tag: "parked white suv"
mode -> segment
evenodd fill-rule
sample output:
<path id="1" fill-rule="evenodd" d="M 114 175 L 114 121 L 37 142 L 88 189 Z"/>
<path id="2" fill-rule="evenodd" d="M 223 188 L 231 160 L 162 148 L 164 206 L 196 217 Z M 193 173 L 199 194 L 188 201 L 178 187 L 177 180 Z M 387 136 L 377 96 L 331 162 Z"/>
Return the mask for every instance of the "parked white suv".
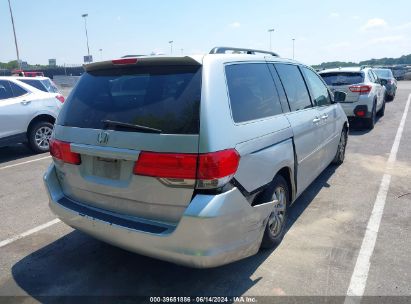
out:
<path id="1" fill-rule="evenodd" d="M 28 143 L 31 149 L 37 153 L 47 152 L 49 149 L 49 140 L 53 129 L 53 125 L 56 119 L 64 101 L 64 97 L 58 93 L 54 93 L 44 92 L 24 83 L 13 77 L 0 77 L 0 147 L 2 147 L 17 143 Z"/>
<path id="2" fill-rule="evenodd" d="M 344 102 L 340 103 L 348 118 L 353 119 L 360 119 L 365 121 L 368 128 L 373 129 L 375 124 L 377 115 L 381 117 L 384 115 L 386 100 L 386 90 L 381 81 L 375 73 L 372 68 L 366 67 L 352 67 L 346 68 L 329 69 L 318 72 L 333 92 L 337 90 L 344 92 L 347 94 Z"/>

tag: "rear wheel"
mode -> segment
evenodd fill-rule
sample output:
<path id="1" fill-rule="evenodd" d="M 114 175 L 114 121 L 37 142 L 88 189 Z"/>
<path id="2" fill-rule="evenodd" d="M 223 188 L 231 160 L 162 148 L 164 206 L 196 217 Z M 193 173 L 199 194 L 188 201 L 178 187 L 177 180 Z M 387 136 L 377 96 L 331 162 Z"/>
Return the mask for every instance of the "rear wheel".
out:
<path id="1" fill-rule="evenodd" d="M 384 116 L 385 112 L 386 100 L 386 98 L 384 98 L 382 107 L 381 108 L 378 112 L 378 116 L 380 117 Z"/>
<path id="2" fill-rule="evenodd" d="M 36 153 L 43 153 L 49 151 L 49 141 L 53 130 L 53 126 L 54 125 L 49 122 L 44 121 L 40 121 L 31 126 L 28 132 L 28 139 L 30 148 Z"/>
<path id="3" fill-rule="evenodd" d="M 287 208 L 289 204 L 289 192 L 288 185 L 284 178 L 280 175 L 277 175 L 273 180 L 268 190 L 264 194 L 265 201 L 272 201 L 277 200 L 277 203 L 275 205 L 274 210 L 270 215 L 267 224 L 265 228 L 263 239 L 261 245 L 262 248 L 274 248 L 278 246 L 281 242 L 284 236 L 287 220 Z"/>
<path id="4" fill-rule="evenodd" d="M 340 139 L 337 151 L 335 157 L 332 162 L 333 164 L 338 165 L 342 164 L 343 163 L 345 158 L 345 154 L 347 142 L 347 130 L 344 126 L 344 129 L 342 130 Z"/>
<path id="5" fill-rule="evenodd" d="M 368 128 L 371 129 L 373 129 L 375 125 L 376 119 L 376 103 L 374 103 L 372 110 L 371 117 L 366 119 L 366 123 Z"/>

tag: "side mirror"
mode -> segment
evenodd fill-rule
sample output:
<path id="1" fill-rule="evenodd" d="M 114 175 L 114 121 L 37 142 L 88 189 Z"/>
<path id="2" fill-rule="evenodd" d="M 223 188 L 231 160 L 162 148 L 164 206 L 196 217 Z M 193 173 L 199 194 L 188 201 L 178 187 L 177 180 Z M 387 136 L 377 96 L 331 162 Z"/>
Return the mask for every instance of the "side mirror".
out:
<path id="1" fill-rule="evenodd" d="M 335 91 L 334 94 L 334 102 L 344 102 L 346 99 L 347 94 L 344 92 L 339 91 Z"/>
<path id="2" fill-rule="evenodd" d="M 385 79 L 378 79 L 380 80 L 380 84 L 382 85 L 386 85 L 387 84 L 387 80 Z"/>

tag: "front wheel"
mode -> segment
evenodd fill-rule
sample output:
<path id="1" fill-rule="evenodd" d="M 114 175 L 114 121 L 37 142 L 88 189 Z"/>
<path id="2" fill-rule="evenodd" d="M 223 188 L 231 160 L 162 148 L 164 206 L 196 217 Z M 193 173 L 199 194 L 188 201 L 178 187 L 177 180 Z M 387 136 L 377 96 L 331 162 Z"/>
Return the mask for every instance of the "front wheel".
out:
<path id="1" fill-rule="evenodd" d="M 262 248 L 274 248 L 278 246 L 281 242 L 284 236 L 286 228 L 287 218 L 287 208 L 289 204 L 289 191 L 287 183 L 283 177 L 278 174 L 273 180 L 270 186 L 267 190 L 264 195 L 268 201 L 272 201 L 277 200 L 273 211 L 270 215 L 267 223 L 265 229 L 264 234 L 261 245 Z"/>
<path id="2" fill-rule="evenodd" d="M 343 163 L 345 158 L 345 154 L 347 142 L 347 136 L 348 138 L 347 130 L 348 129 L 344 128 L 341 133 L 340 139 L 335 157 L 332 162 L 333 164 L 338 165 L 342 164 Z"/>
<path id="3" fill-rule="evenodd" d="M 30 128 L 28 132 L 28 139 L 30 148 L 36 153 L 43 153 L 49 151 L 49 141 L 53 130 L 53 126 L 54 125 L 49 122 L 43 121 L 41 121 L 36 123 L 31 127 Z"/>

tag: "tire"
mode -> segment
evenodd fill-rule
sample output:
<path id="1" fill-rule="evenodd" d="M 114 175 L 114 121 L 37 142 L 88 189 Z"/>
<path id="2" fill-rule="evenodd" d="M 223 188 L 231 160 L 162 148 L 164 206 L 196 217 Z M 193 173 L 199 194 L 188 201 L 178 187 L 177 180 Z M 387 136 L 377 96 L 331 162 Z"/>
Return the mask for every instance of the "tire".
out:
<path id="1" fill-rule="evenodd" d="M 49 151 L 49 140 L 51 136 L 53 129 L 53 125 L 49 122 L 43 121 L 39 121 L 32 125 L 28 131 L 28 140 L 29 146 L 33 152 L 38 153 L 43 153 Z"/>
<path id="2" fill-rule="evenodd" d="M 269 188 L 264 193 L 262 198 L 267 202 L 277 198 L 279 195 L 279 203 L 277 204 L 275 209 L 270 215 L 265 228 L 264 234 L 261 245 L 261 248 L 276 248 L 281 242 L 284 236 L 286 230 L 287 218 L 287 210 L 289 203 L 289 198 L 290 198 L 288 185 L 285 179 L 281 175 L 277 175 L 273 180 Z"/>
<path id="3" fill-rule="evenodd" d="M 386 100 L 385 98 L 383 101 L 383 104 L 381 108 L 378 112 L 379 113 L 377 113 L 379 117 L 380 117 L 384 116 L 385 112 Z"/>
<path id="4" fill-rule="evenodd" d="M 340 139 L 336 154 L 332 162 L 332 164 L 337 165 L 341 165 L 344 161 L 345 157 L 345 153 L 347 142 L 348 135 L 347 130 L 345 127 L 344 128 L 341 133 Z"/>
<path id="5" fill-rule="evenodd" d="M 366 118 L 366 124 L 368 129 L 372 130 L 374 128 L 376 120 L 376 104 L 375 102 L 372 109 L 372 113 L 370 118 Z"/>

